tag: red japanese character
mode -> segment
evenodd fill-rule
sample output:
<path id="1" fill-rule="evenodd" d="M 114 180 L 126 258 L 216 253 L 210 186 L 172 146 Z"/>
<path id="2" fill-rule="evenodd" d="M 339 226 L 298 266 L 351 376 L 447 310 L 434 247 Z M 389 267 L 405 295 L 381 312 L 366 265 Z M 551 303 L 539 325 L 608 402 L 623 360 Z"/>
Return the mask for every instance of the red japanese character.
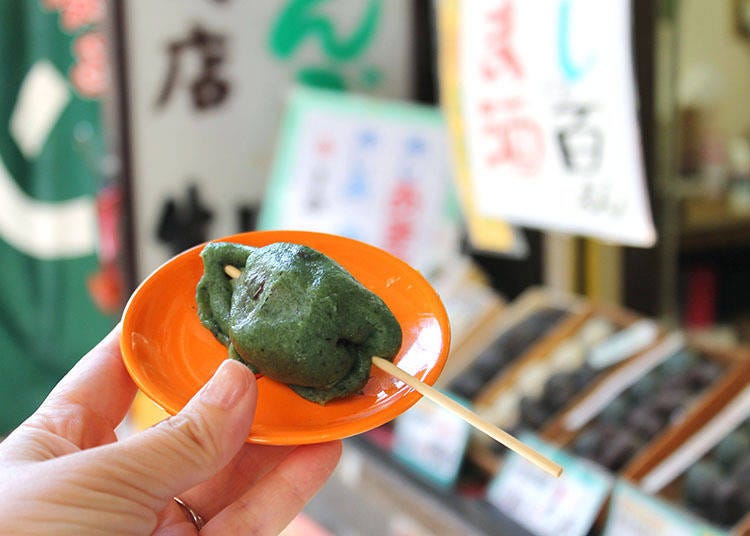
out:
<path id="1" fill-rule="evenodd" d="M 415 230 L 414 223 L 420 204 L 419 193 L 412 183 L 406 182 L 401 182 L 394 189 L 390 197 L 390 207 L 389 222 L 386 232 L 386 249 L 391 253 L 402 258 L 407 252 L 409 241 L 413 239 Z"/>
<path id="2" fill-rule="evenodd" d="M 391 199 L 391 204 L 395 212 L 396 211 L 406 209 L 406 210 L 418 208 L 418 193 L 412 185 L 407 183 L 400 183 L 394 190 Z"/>
<path id="3" fill-rule="evenodd" d="M 70 72 L 70 78 L 79 93 L 85 97 L 94 98 L 101 96 L 106 90 L 108 83 L 106 44 L 104 36 L 97 32 L 91 32 L 80 36 L 74 41 L 73 48 L 77 62 Z"/>
<path id="4" fill-rule="evenodd" d="M 107 53 L 106 52 L 106 41 L 104 35 L 98 32 L 91 32 L 80 36 L 76 39 L 73 45 L 74 55 L 81 61 L 93 63 L 100 65 L 106 64 Z"/>
<path id="5" fill-rule="evenodd" d="M 524 103 L 520 97 L 515 97 L 513 98 L 508 98 L 500 100 L 496 99 L 491 100 L 487 99 L 482 100 L 479 104 L 480 113 L 485 117 L 499 113 L 508 113 L 521 109 Z"/>
<path id="6" fill-rule="evenodd" d="M 104 17 L 104 0 L 68 0 L 61 13 L 61 22 L 64 29 L 71 30 L 75 30 L 91 24 L 95 24 L 101 22 Z"/>
<path id="7" fill-rule="evenodd" d="M 403 257 L 406 252 L 406 245 L 413 235 L 414 229 L 411 221 L 401 220 L 403 221 L 394 221 L 389 224 L 386 234 L 386 249 L 392 254 L 398 257 Z"/>
<path id="8" fill-rule="evenodd" d="M 524 117 L 510 117 L 485 126 L 484 130 L 488 136 L 492 136 L 496 141 L 496 149 L 485 156 L 488 167 L 496 167 L 502 165 L 509 165 L 515 167 L 521 174 L 530 176 L 535 174 L 541 165 L 544 153 L 544 138 L 539 124 L 532 120 Z"/>
<path id="9" fill-rule="evenodd" d="M 60 12 L 60 21 L 63 28 L 68 31 L 73 31 L 88 25 L 100 23 L 104 19 L 105 9 L 105 0 L 44 0 L 44 6 L 50 10 L 56 10 Z"/>
<path id="10" fill-rule="evenodd" d="M 487 21 L 490 28 L 485 37 L 487 49 L 481 64 L 481 72 L 484 78 L 491 81 L 495 80 L 502 74 L 509 74 L 516 78 L 520 79 L 524 77 L 523 69 L 513 48 L 512 43 L 515 21 L 515 8 L 513 2 L 507 0 L 503 5 L 493 11 L 487 13 Z"/>

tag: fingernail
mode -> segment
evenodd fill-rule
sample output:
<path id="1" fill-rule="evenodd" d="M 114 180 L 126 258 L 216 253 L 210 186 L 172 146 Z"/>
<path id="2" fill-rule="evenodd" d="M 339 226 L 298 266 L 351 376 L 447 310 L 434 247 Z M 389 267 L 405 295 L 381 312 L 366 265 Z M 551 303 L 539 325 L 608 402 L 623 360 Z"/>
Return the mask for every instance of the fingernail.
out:
<path id="1" fill-rule="evenodd" d="M 250 373 L 248 369 L 242 364 L 236 361 L 230 360 L 225 360 L 217 370 L 212 378 L 204 387 L 201 391 L 199 396 L 202 401 L 208 404 L 221 407 L 225 409 L 229 409 L 236 405 L 249 388 Z"/>

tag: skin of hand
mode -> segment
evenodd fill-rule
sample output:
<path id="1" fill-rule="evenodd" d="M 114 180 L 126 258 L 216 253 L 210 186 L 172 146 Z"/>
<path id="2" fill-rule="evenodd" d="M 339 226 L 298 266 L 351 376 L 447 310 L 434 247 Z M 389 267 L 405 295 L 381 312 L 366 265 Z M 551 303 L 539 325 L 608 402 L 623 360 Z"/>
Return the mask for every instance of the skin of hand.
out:
<path id="1" fill-rule="evenodd" d="M 0 444 L 0 532 L 5 534 L 106 535 L 190 535 L 198 532 L 172 497 L 179 496 L 207 521 L 200 534 L 211 535 L 242 534 L 277 535 L 316 493 L 334 470 L 341 453 L 341 441 L 293 447 L 245 444 L 253 418 L 257 395 L 254 375 L 244 365 L 227 359 L 213 377 L 176 416 L 118 442 L 113 429 L 123 420 L 137 390 L 123 364 L 118 344 L 120 332 L 118 327 L 85 356 L 55 388 L 40 408 Z"/>

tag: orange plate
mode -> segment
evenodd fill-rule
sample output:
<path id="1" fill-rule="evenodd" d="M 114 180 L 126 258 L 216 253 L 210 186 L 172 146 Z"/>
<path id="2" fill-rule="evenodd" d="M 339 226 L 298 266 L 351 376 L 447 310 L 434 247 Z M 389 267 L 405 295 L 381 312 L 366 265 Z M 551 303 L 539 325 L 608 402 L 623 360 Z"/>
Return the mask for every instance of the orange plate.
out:
<path id="1" fill-rule="evenodd" d="M 200 254 L 203 246 L 197 246 L 178 255 L 159 268 L 142 283 L 132 296 L 124 311 L 121 347 L 125 364 L 135 382 L 144 393 L 171 414 L 178 412 L 210 377 L 227 355 L 227 351 L 198 320 L 194 292 L 203 270 Z M 437 294 L 420 274 L 403 262 L 378 248 L 353 240 L 333 235 L 295 231 L 264 231 L 236 234 L 219 240 L 261 246 L 282 241 L 307 245 L 335 259 L 364 285 L 382 298 L 396 316 L 403 330 L 403 344 L 395 360 L 399 367 L 427 383 L 433 384 L 443 368 L 449 350 L 450 332 L 446 312 Z M 330 402 L 325 407 L 303 399 L 286 386 L 264 377 L 258 380 L 259 398 L 254 422 L 248 442 L 279 445 L 315 443 L 352 436 L 388 422 L 413 405 L 422 396 L 413 389 L 376 368 L 362 393 Z"/>

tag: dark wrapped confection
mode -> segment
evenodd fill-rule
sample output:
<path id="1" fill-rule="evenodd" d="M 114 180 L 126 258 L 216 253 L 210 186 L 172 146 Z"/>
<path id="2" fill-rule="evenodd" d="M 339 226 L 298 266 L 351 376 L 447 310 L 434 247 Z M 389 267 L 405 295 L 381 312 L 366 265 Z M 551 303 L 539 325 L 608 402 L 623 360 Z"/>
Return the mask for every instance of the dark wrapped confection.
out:
<path id="1" fill-rule="evenodd" d="M 744 488 L 738 485 L 738 489 L 740 489 L 740 493 L 739 500 L 742 512 L 750 512 L 750 488 Z"/>
<path id="2" fill-rule="evenodd" d="M 451 383 L 450 388 L 453 392 L 468 400 L 472 400 L 484 385 L 486 381 L 486 377 L 478 371 L 473 369 L 469 369 L 461 374 Z"/>
<path id="3" fill-rule="evenodd" d="M 586 458 L 593 459 L 597 457 L 601 444 L 601 436 L 595 427 L 582 432 L 573 444 L 573 450 L 575 454 Z"/>
<path id="4" fill-rule="evenodd" d="M 618 431 L 608 442 L 601 447 L 599 455 L 596 461 L 612 471 L 619 471 L 635 454 L 640 448 L 642 444 L 638 437 L 630 431 L 624 429 Z"/>
<path id="5" fill-rule="evenodd" d="M 684 389 L 676 388 L 665 388 L 657 392 L 654 397 L 649 399 L 649 404 L 655 413 L 665 419 L 672 417 L 675 411 L 683 408 L 691 397 L 691 392 Z"/>
<path id="6" fill-rule="evenodd" d="M 721 473 L 720 469 L 715 463 L 707 461 L 702 461 L 691 467 L 687 472 L 685 479 L 684 490 L 686 502 L 692 507 L 699 510 L 706 507 L 712 502 L 712 492 L 721 480 Z"/>
<path id="7" fill-rule="evenodd" d="M 511 331 L 506 334 L 505 349 L 509 356 L 506 362 L 516 358 L 525 352 L 540 336 L 546 332 L 558 321 L 567 314 L 565 310 L 550 308 L 546 308 L 535 312 L 519 324 L 513 327 Z"/>
<path id="8" fill-rule="evenodd" d="M 658 370 L 653 370 L 638 380 L 635 384 L 631 386 L 629 390 L 634 399 L 638 401 L 641 401 L 650 396 L 659 385 L 660 378 L 660 374 Z"/>
<path id="9" fill-rule="evenodd" d="M 584 389 L 596 378 L 598 371 L 586 363 L 581 366 L 572 372 L 573 385 L 576 391 L 581 391 Z"/>
<path id="10" fill-rule="evenodd" d="M 200 320 L 229 350 L 230 357 L 240 360 L 253 370 L 289 386 L 301 396 L 320 404 L 359 392 L 368 381 L 373 355 L 392 360 L 400 349 L 402 334 L 398 322 L 382 300 L 363 286 L 336 262 L 309 247 L 287 243 L 276 243 L 260 248 L 228 243 L 210 243 L 201 252 L 205 271 L 197 287 L 196 298 Z M 242 270 L 238 279 L 229 279 L 224 272 L 225 265 L 232 265 Z"/>
<path id="11" fill-rule="evenodd" d="M 528 396 L 525 396 L 521 398 L 519 405 L 522 424 L 527 427 L 534 430 L 541 429 L 550 416 L 550 413 L 538 400 Z"/>
<path id="12" fill-rule="evenodd" d="M 714 362 L 703 360 L 691 351 L 675 353 L 666 362 L 650 371 L 611 402 L 603 410 L 589 425 L 592 436 L 580 437 L 581 445 L 572 447 L 581 455 L 590 458 L 613 471 L 619 470 L 626 465 L 643 445 L 651 441 L 677 420 L 699 393 L 722 375 L 722 367 Z M 545 396 L 550 403 L 559 401 L 561 397 L 567 396 L 568 387 L 564 373 L 552 377 L 545 390 Z M 727 458 L 733 455 L 742 447 L 741 440 L 724 447 Z"/>
<path id="13" fill-rule="evenodd" d="M 711 384 L 721 376 L 723 371 L 721 366 L 718 363 L 710 361 L 704 361 L 694 366 L 687 372 L 686 379 L 691 389 L 695 390 L 699 390 Z"/>
<path id="14" fill-rule="evenodd" d="M 530 345 L 556 322 L 566 315 L 565 311 L 552 308 L 546 308 L 532 314 L 521 322 L 502 334 L 496 339 L 459 375 L 448 386 L 449 390 L 469 400 L 473 400 L 480 392 L 496 375 L 503 368 L 527 350 Z"/>
<path id="15" fill-rule="evenodd" d="M 745 452 L 742 458 L 737 462 L 736 469 L 733 471 L 735 480 L 742 489 L 750 490 L 750 452 Z"/>
<path id="16" fill-rule="evenodd" d="M 482 377 L 488 379 L 494 376 L 504 363 L 502 349 L 498 348 L 496 343 L 495 343 L 479 355 L 472 365 L 472 369 L 479 373 Z"/>
<path id="17" fill-rule="evenodd" d="M 724 468 L 729 469 L 737 464 L 743 455 L 750 453 L 750 437 L 741 429 L 737 429 L 724 438 L 717 446 L 714 453 L 717 460 Z"/>
<path id="18" fill-rule="evenodd" d="M 629 427 L 643 437 L 650 439 L 656 436 L 666 424 L 665 419 L 661 417 L 652 409 L 647 406 L 640 406 L 631 411 L 627 418 L 626 422 Z"/>
<path id="19" fill-rule="evenodd" d="M 683 374 L 698 363 L 699 359 L 694 352 L 688 349 L 683 349 L 667 359 L 661 366 L 662 371 L 665 376 L 679 376 Z"/>
<path id="20" fill-rule="evenodd" d="M 730 478 L 723 478 L 718 482 L 716 486 L 712 491 L 711 501 L 708 506 L 707 513 L 707 517 L 711 520 L 721 525 L 728 526 L 734 525 L 740 518 L 743 514 L 742 504 L 741 489 Z"/>
<path id="21" fill-rule="evenodd" d="M 624 397 L 620 396 L 609 403 L 601 413 L 598 418 L 602 423 L 619 423 L 623 421 L 629 409 L 628 400 Z"/>
<path id="22" fill-rule="evenodd" d="M 543 396 L 543 401 L 546 407 L 550 410 L 555 411 L 560 409 L 578 393 L 578 391 L 572 374 L 567 372 L 560 372 L 550 376 L 545 385 Z"/>

